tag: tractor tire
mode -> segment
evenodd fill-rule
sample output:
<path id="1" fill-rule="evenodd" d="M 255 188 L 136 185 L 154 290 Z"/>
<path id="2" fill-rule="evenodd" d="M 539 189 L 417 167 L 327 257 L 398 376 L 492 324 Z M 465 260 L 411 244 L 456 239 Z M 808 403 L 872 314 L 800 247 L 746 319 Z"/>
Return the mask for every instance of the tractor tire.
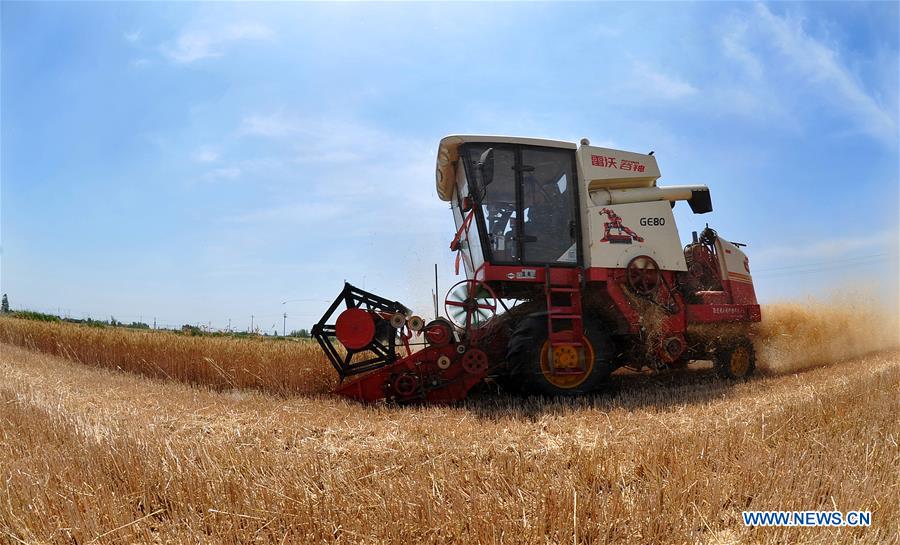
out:
<path id="1" fill-rule="evenodd" d="M 612 353 L 612 343 L 609 337 L 601 328 L 587 326 L 585 335 L 594 355 L 593 361 L 584 375 L 562 381 L 546 373 L 541 359 L 546 356 L 545 343 L 549 349 L 546 314 L 526 317 L 518 325 L 509 340 L 507 354 L 507 363 L 510 375 L 503 381 L 507 384 L 513 384 L 520 392 L 540 395 L 569 397 L 596 391 L 608 377 L 614 369 L 611 359 Z"/>
<path id="2" fill-rule="evenodd" d="M 756 366 L 756 354 L 752 343 L 747 337 L 741 337 L 724 343 L 716 349 L 713 359 L 717 373 L 722 378 L 730 380 L 737 380 L 749 378 L 754 373 Z"/>

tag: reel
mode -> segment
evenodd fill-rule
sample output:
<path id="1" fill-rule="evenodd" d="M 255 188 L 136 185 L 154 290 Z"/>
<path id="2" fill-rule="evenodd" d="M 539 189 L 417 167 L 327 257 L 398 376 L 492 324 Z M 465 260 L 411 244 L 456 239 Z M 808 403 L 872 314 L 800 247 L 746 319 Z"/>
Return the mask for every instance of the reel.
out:
<path id="1" fill-rule="evenodd" d="M 397 361 L 397 344 L 399 333 L 407 321 L 411 311 L 398 302 L 388 300 L 345 283 L 344 287 L 319 321 L 312 328 L 311 335 L 319 343 L 329 360 L 342 378 L 380 368 Z M 330 323 L 336 313 L 336 321 Z M 345 308 L 339 312 L 342 303 Z"/>

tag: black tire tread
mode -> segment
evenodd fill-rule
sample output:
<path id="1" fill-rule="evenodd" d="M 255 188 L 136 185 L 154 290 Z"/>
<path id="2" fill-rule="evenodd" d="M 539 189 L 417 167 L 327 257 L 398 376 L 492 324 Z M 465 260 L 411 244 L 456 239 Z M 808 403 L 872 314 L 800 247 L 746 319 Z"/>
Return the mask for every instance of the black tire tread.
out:
<path id="1" fill-rule="evenodd" d="M 713 360 L 717 374 L 722 378 L 728 380 L 741 380 L 749 378 L 754 374 L 756 367 L 756 353 L 752 342 L 746 337 L 740 337 L 724 341 L 715 349 Z M 732 353 L 740 346 L 747 347 L 750 357 L 750 364 L 747 372 L 742 376 L 735 376 L 730 369 L 730 361 Z"/>
<path id="2" fill-rule="evenodd" d="M 592 374 L 577 388 L 567 389 L 558 388 L 545 380 L 540 369 L 540 351 L 547 337 L 547 318 L 545 313 L 525 317 L 518 323 L 509 340 L 507 352 L 507 363 L 510 376 L 508 382 L 515 384 L 522 390 L 528 393 L 549 396 L 562 396 L 569 397 L 597 391 L 613 370 L 613 366 L 610 360 L 611 352 L 611 344 L 608 337 L 598 328 L 587 327 L 586 335 L 595 350 L 595 360 Z"/>

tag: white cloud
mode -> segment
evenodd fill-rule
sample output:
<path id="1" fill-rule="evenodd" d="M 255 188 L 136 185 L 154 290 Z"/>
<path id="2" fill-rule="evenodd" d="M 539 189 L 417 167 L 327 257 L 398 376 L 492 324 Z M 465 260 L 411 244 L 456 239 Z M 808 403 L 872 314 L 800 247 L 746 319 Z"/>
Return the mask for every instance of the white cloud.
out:
<path id="1" fill-rule="evenodd" d="M 126 32 L 123 36 L 126 41 L 133 44 L 138 42 L 141 38 L 142 34 L 142 30 L 134 30 L 136 31 Z"/>
<path id="2" fill-rule="evenodd" d="M 224 40 L 264 40 L 269 39 L 274 36 L 274 32 L 268 27 L 259 23 L 247 22 L 242 22 L 226 27 L 223 37 Z"/>
<path id="3" fill-rule="evenodd" d="M 246 116 L 242 119 L 241 125 L 238 131 L 238 135 L 246 135 L 276 138 L 290 135 L 299 132 L 302 126 L 294 119 L 290 119 L 283 114 L 275 114 L 261 115 L 257 114 Z"/>
<path id="4" fill-rule="evenodd" d="M 690 83 L 672 75 L 665 74 L 639 62 L 635 67 L 635 72 L 636 80 L 640 85 L 642 93 L 649 97 L 674 100 L 684 98 L 696 94 L 699 90 Z"/>
<path id="5" fill-rule="evenodd" d="M 186 64 L 208 58 L 218 57 L 224 55 L 225 50 L 234 43 L 242 41 L 261 41 L 270 39 L 274 36 L 274 32 L 266 26 L 258 23 L 243 22 L 212 30 L 191 30 L 182 32 L 175 41 L 161 45 L 159 50 L 168 58 L 175 63 Z"/>
<path id="6" fill-rule="evenodd" d="M 589 28 L 588 32 L 593 35 L 599 37 L 609 38 L 621 36 L 622 32 L 621 28 L 606 23 L 598 22 Z"/>
<path id="7" fill-rule="evenodd" d="M 292 153 L 285 158 L 291 163 L 349 163 L 362 161 L 366 158 L 376 159 L 379 154 L 390 146 L 390 138 L 382 131 L 353 120 L 334 118 L 326 118 L 303 117 L 282 112 L 270 114 L 252 114 L 244 117 L 237 132 L 238 136 L 253 136 L 288 142 Z"/>
<path id="8" fill-rule="evenodd" d="M 433 184 L 435 143 L 426 143 L 377 128 L 360 120 L 335 116 L 307 116 L 279 111 L 275 113 L 254 113 L 243 118 L 235 136 L 268 139 L 268 157 L 251 159 L 240 163 L 245 169 L 245 178 L 252 179 L 255 174 L 265 172 L 264 177 L 271 180 L 290 178 L 290 185 L 277 188 L 285 197 L 241 220 L 297 223 L 300 217 L 310 215 L 299 205 L 285 205 L 284 201 L 297 202 L 301 194 L 307 199 L 330 204 L 326 211 L 338 210 L 341 217 L 354 219 L 348 224 L 367 232 L 375 225 L 393 225 L 411 210 L 424 211 L 416 219 L 422 229 L 441 229 L 450 217 L 436 196 Z"/>
<path id="9" fill-rule="evenodd" d="M 163 54 L 173 61 L 179 63 L 190 63 L 202 59 L 219 56 L 222 54 L 213 48 L 212 40 L 207 33 L 188 32 L 181 35 L 174 46 L 165 45 L 160 48 Z"/>
<path id="10" fill-rule="evenodd" d="M 826 110 L 828 116 L 841 118 L 850 128 L 844 132 L 860 132 L 889 143 L 895 143 L 897 138 L 897 113 L 895 107 L 876 99 L 878 92 L 869 92 L 848 67 L 852 60 L 842 60 L 839 47 L 814 37 L 805 30 L 803 18 L 776 15 L 763 3 L 739 9 L 720 24 L 719 44 L 724 57 L 733 61 L 732 66 L 720 71 L 718 83 L 712 82 L 702 94 L 703 107 L 715 112 L 734 114 L 773 125 L 777 119 L 778 130 L 802 133 L 810 123 L 804 123 L 804 117 L 819 116 Z"/>
<path id="11" fill-rule="evenodd" d="M 761 47 L 772 46 L 780 58 L 787 62 L 787 68 L 791 74 L 800 77 L 802 82 L 808 84 L 829 100 L 836 110 L 842 111 L 855 122 L 860 130 L 874 137 L 893 143 L 897 138 L 896 112 L 881 104 L 867 92 L 855 76 L 842 64 L 839 52 L 811 36 L 804 29 L 802 20 L 776 16 L 763 4 L 756 4 L 755 11 L 761 24 L 757 25 Z M 733 36 L 732 55 L 741 56 L 741 40 Z M 742 62 L 747 63 L 750 57 L 746 55 Z"/>
<path id="12" fill-rule="evenodd" d="M 202 163 L 211 163 L 215 162 L 219 159 L 219 155 L 216 151 L 206 147 L 204 147 L 197 150 L 192 154 L 192 158 L 195 162 Z"/>
<path id="13" fill-rule="evenodd" d="M 341 216 L 345 211 L 340 206 L 334 203 L 310 202 L 299 202 L 288 204 L 281 204 L 269 207 L 265 207 L 229 218 L 230 221 L 242 223 L 263 223 L 268 222 L 298 224 L 321 223 Z"/>
<path id="14" fill-rule="evenodd" d="M 234 180 L 240 177 L 242 173 L 241 169 L 237 167 L 221 167 L 207 172 L 203 177 L 204 180 L 209 181 L 221 181 Z"/>
<path id="15" fill-rule="evenodd" d="M 866 251 L 871 253 L 896 248 L 897 242 L 897 234 L 889 231 L 864 235 L 836 237 L 811 241 L 797 241 L 790 245 L 781 245 L 762 247 L 754 251 L 754 258 L 759 261 L 768 264 L 782 263 L 791 264 L 798 260 L 827 259 L 847 257 L 852 257 Z"/>
<path id="16" fill-rule="evenodd" d="M 292 162 L 303 164 L 304 163 L 334 163 L 354 161 L 358 160 L 359 156 L 348 150 L 335 150 L 331 151 L 319 149 L 311 149 L 307 147 L 296 147 L 296 154 L 292 158 Z"/>
<path id="17" fill-rule="evenodd" d="M 749 26 L 745 18 L 737 21 L 726 31 L 722 37 L 722 44 L 725 55 L 739 62 L 753 79 L 757 79 L 761 78 L 764 71 L 763 64 L 757 56 L 747 46 L 745 42 Z"/>

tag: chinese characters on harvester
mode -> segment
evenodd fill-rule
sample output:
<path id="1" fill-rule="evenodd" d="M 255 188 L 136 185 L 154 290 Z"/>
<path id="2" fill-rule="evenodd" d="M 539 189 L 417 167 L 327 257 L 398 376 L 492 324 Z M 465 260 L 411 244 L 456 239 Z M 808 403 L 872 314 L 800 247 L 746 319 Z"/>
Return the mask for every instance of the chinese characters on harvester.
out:
<path id="1" fill-rule="evenodd" d="M 623 159 L 619 160 L 613 157 L 595 155 L 591 155 L 591 162 L 592 166 L 617 169 L 626 171 L 645 172 L 645 165 L 644 165 L 637 161 Z"/>

